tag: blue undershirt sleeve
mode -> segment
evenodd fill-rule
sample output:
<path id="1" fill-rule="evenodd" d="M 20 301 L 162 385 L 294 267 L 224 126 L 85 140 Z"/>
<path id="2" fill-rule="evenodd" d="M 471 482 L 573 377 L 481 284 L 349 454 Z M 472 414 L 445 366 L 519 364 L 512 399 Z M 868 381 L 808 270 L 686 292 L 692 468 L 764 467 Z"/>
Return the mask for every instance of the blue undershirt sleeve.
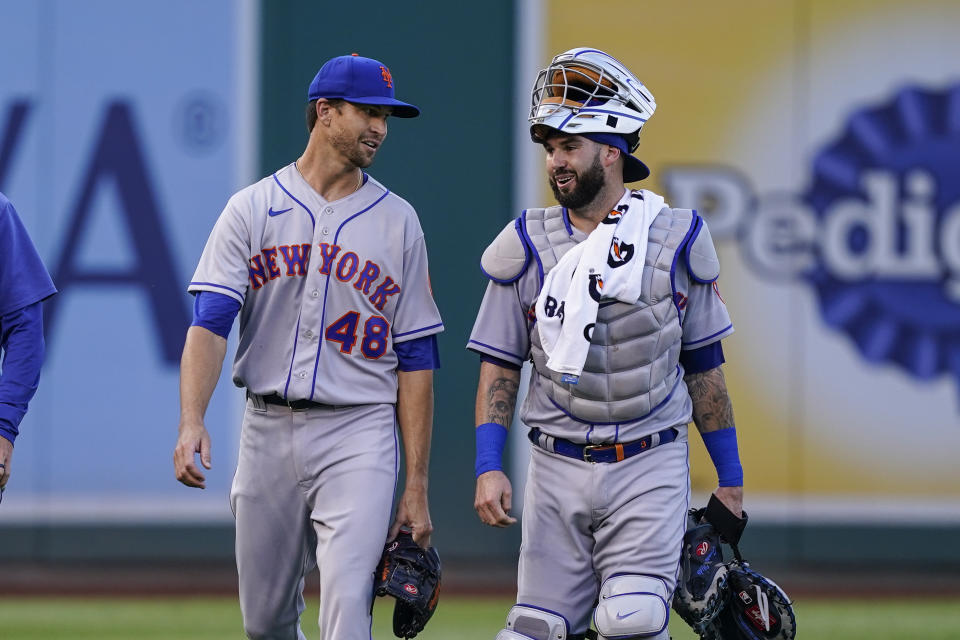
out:
<path id="1" fill-rule="evenodd" d="M 431 370 L 440 368 L 439 352 L 436 334 L 426 336 L 394 344 L 394 349 L 398 358 L 398 370 L 408 372 L 422 370 Z"/>
<path id="2" fill-rule="evenodd" d="M 725 362 L 722 347 L 720 341 L 716 341 L 705 346 L 695 349 L 681 351 L 679 358 L 679 362 L 683 366 L 685 375 L 700 373 L 717 367 Z"/>
<path id="3" fill-rule="evenodd" d="M 481 361 L 490 363 L 508 369 L 518 371 L 522 369 L 522 367 L 510 362 L 490 355 L 482 352 L 476 352 L 480 354 Z"/>
<path id="4" fill-rule="evenodd" d="M 195 295 L 192 326 L 200 326 L 226 339 L 230 331 L 235 318 L 242 304 L 237 300 L 227 295 L 209 291 L 198 291 Z"/>
<path id="5" fill-rule="evenodd" d="M 42 319 L 42 307 L 39 301 L 0 316 L 0 347 L 3 351 L 2 372 L 0 376 L 0 435 L 13 443 L 19 432 L 19 425 L 37 388 L 45 349 Z"/>

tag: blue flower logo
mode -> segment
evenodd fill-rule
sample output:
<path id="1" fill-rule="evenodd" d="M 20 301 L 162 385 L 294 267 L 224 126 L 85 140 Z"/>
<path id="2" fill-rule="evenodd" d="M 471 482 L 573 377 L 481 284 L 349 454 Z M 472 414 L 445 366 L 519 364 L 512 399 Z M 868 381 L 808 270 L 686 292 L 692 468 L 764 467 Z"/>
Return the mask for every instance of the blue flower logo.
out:
<path id="1" fill-rule="evenodd" d="M 940 92 L 910 86 L 899 91 L 888 104 L 856 110 L 849 118 L 840 136 L 814 156 L 811 184 L 801 198 L 814 217 L 819 238 L 813 260 L 801 273 L 817 292 L 825 323 L 849 335 L 868 362 L 892 362 L 919 379 L 930 379 L 947 372 L 960 380 L 960 85 Z"/>

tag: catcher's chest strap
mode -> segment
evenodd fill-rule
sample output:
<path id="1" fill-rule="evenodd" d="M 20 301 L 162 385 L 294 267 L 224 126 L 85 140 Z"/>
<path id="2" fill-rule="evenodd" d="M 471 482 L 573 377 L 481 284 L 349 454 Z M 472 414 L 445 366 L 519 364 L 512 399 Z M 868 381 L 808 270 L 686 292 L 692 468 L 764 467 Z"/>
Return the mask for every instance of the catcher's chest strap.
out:
<path id="1" fill-rule="evenodd" d="M 673 442 L 678 434 L 677 429 L 671 427 L 637 440 L 625 443 L 598 445 L 586 445 L 547 435 L 534 426 L 528 433 L 528 439 L 535 445 L 547 451 L 591 463 L 614 463 L 644 452 L 662 444 Z"/>

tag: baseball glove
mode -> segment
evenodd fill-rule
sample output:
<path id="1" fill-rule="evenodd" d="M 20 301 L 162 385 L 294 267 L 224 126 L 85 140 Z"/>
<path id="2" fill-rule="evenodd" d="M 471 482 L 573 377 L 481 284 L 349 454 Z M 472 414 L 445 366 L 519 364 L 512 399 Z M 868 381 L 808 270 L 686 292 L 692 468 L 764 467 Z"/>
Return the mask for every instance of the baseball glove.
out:
<path id="1" fill-rule="evenodd" d="M 688 528 L 683 540 L 680 574 L 673 601 L 673 608 L 694 630 L 702 640 L 794 640 L 796 633 L 796 620 L 791 601 L 779 586 L 750 568 L 741 555 L 738 545 L 747 521 L 746 512 L 740 518 L 730 512 L 715 496 L 711 496 L 707 508 L 689 511 Z M 724 564 L 721 543 L 727 543 L 736 558 Z"/>
<path id="2" fill-rule="evenodd" d="M 422 630 L 434 612 L 438 602 L 441 579 L 441 564 L 437 551 L 432 547 L 425 549 L 414 543 L 411 532 L 401 531 L 396 538 L 385 547 L 374 582 L 374 592 L 376 596 L 390 595 L 396 599 L 393 618 L 393 632 L 399 638 L 413 638 Z"/>
<path id="3" fill-rule="evenodd" d="M 728 602 L 716 620 L 716 628 L 722 640 L 793 640 L 796 635 L 796 620 L 791 601 L 782 589 L 772 581 L 753 570 L 745 563 L 735 561 L 728 564 L 727 587 L 729 594 Z"/>
<path id="4" fill-rule="evenodd" d="M 727 567 L 723 562 L 723 558 L 719 534 L 711 523 L 702 522 L 703 509 L 689 511 L 688 528 L 683 540 L 679 577 L 673 600 L 673 609 L 701 636 L 716 618 L 725 604 L 726 594 Z"/>

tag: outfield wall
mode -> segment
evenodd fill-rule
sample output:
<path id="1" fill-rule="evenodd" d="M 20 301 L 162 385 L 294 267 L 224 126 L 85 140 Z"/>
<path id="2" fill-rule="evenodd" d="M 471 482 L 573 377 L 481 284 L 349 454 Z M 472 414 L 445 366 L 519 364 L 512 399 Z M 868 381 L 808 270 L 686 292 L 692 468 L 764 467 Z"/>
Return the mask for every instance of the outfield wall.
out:
<path id="1" fill-rule="evenodd" d="M 0 188 L 15 202 L 62 292 L 47 308 L 49 355 L 40 390 L 17 442 L 13 480 L 0 508 L 0 557 L 20 560 L 182 558 L 184 539 L 204 558 L 231 557 L 231 517 L 227 503 L 242 400 L 225 371 L 207 417 L 215 452 L 206 492 L 176 484 L 171 463 L 177 416 L 177 362 L 191 306 L 184 289 L 210 228 L 230 193 L 296 158 L 307 138 L 302 116 L 307 85 L 323 59 L 354 51 L 388 63 L 400 97 L 422 107 L 422 118 L 396 121 L 371 173 L 417 207 L 430 249 L 432 285 L 447 328 L 441 336 L 431 493 L 437 544 L 450 556 L 512 558 L 519 544 L 519 529 L 487 530 L 473 515 L 472 428 L 477 361 L 463 350 L 485 282 L 476 265 L 484 245 L 520 207 L 549 202 L 539 151 L 524 138 L 529 85 L 553 52 L 598 43 L 634 69 L 656 96 L 659 110 L 644 131 L 640 153 L 654 171 L 648 187 L 707 216 L 723 262 L 721 288 L 738 330 L 724 344 L 746 470 L 747 507 L 753 520 L 745 540 L 759 557 L 802 563 L 847 561 L 960 565 L 960 551 L 937 542 L 960 531 L 960 467 L 954 460 L 960 439 L 960 308 L 954 276 L 960 269 L 958 49 L 950 30 L 960 16 L 950 2 L 696 2 L 679 15 L 673 2 L 602 1 L 585 20 L 582 6 L 567 0 L 479 3 L 375 3 L 360 10 L 336 2 L 168 2 L 162 10 L 119 0 L 0 3 Z M 704 452 L 694 444 L 693 487 L 702 496 L 716 479 Z M 523 440 L 510 446 L 515 469 L 523 466 Z"/>

